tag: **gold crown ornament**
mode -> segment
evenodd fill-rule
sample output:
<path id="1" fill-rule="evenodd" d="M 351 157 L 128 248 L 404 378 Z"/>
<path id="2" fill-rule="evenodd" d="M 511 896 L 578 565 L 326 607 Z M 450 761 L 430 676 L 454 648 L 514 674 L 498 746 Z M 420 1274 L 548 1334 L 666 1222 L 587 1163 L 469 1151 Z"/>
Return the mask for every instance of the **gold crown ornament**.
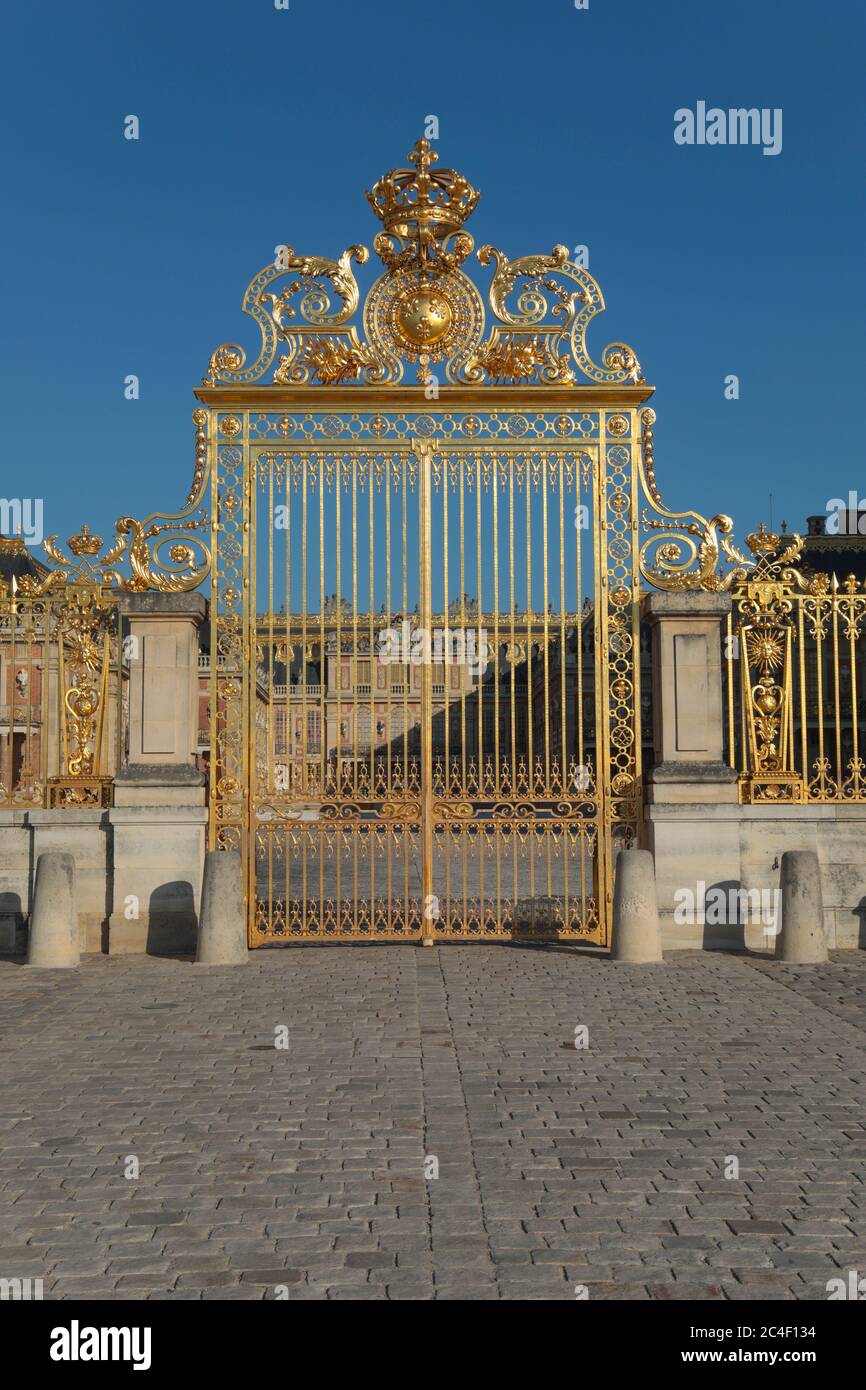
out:
<path id="1" fill-rule="evenodd" d="M 81 528 L 81 532 L 69 538 L 67 542 L 68 547 L 72 554 L 78 556 L 94 556 L 99 553 L 103 545 L 102 538 L 90 532 L 88 525 L 84 523 Z"/>
<path id="2" fill-rule="evenodd" d="M 765 524 L 761 522 L 757 531 L 747 535 L 746 542 L 752 553 L 756 555 L 768 555 L 773 554 L 778 550 L 780 543 L 780 537 L 776 534 L 767 530 Z"/>
<path id="3" fill-rule="evenodd" d="M 430 272 L 449 270 L 466 258 L 473 246 L 472 238 L 460 230 L 476 206 L 481 194 L 459 173 L 452 168 L 433 169 L 439 158 L 427 139 L 421 137 L 407 157 L 413 168 L 396 168 L 383 175 L 366 194 L 370 206 L 383 223 L 384 231 L 377 236 L 374 243 L 376 251 L 390 268 L 401 268 L 415 262 Z M 403 243 L 403 251 L 395 255 L 391 236 Z M 451 238 L 455 238 L 453 251 L 449 254 L 442 249 Z"/>

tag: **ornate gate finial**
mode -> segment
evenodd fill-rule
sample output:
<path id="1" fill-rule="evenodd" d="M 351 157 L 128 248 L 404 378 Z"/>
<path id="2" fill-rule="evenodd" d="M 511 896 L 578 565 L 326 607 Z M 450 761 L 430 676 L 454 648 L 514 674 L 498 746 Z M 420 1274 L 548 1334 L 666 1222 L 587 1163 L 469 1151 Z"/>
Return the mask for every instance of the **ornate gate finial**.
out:
<path id="1" fill-rule="evenodd" d="M 386 229 L 374 239 L 374 249 L 390 270 L 412 267 L 433 275 L 452 270 L 468 256 L 473 247 L 472 237 L 459 231 L 477 205 L 480 195 L 461 174 L 450 168 L 430 170 L 439 156 L 422 136 L 407 157 L 416 168 L 395 168 L 383 176 L 366 195 L 369 204 Z M 447 252 L 444 247 L 454 237 L 453 251 Z M 393 237 L 403 244 L 399 251 L 395 249 Z"/>

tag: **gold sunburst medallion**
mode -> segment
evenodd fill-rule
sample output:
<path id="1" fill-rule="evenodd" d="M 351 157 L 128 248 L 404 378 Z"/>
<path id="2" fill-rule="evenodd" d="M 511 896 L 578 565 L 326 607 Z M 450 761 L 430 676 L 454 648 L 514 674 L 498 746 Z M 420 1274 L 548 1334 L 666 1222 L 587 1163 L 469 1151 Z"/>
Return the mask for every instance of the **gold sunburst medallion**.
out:
<path id="1" fill-rule="evenodd" d="M 405 292 L 396 299 L 393 308 L 392 327 L 397 337 L 409 348 L 424 349 L 442 342 L 450 333 L 454 319 L 454 312 L 450 301 L 447 296 L 432 286 L 423 287 Z"/>

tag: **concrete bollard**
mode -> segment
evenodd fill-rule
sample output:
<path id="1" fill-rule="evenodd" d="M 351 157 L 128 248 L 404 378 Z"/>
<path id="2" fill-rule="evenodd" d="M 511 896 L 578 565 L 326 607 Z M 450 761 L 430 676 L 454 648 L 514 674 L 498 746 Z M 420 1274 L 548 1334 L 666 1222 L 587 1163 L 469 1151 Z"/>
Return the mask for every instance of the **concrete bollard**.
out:
<path id="1" fill-rule="evenodd" d="M 646 850 L 628 849 L 620 852 L 616 865 L 614 895 L 611 959 L 625 963 L 663 963 L 660 926 L 658 912 L 653 854 Z"/>
<path id="2" fill-rule="evenodd" d="M 792 963 L 819 963 L 828 961 L 828 952 L 824 925 L 820 870 L 817 852 L 805 850 L 783 851 L 780 876 L 781 898 L 781 930 L 777 936 L 775 956 L 777 960 Z"/>
<path id="3" fill-rule="evenodd" d="M 196 964 L 211 965 L 242 965 L 248 962 L 247 930 L 243 886 L 243 867 L 241 853 L 237 851 L 214 851 L 206 853 L 203 880 L 196 959 Z"/>
<path id="4" fill-rule="evenodd" d="M 39 968 L 73 968 L 80 965 L 80 941 L 75 889 L 75 866 L 72 854 L 61 851 L 45 851 L 38 856 L 35 878 L 33 905 L 29 927 L 27 965 Z"/>

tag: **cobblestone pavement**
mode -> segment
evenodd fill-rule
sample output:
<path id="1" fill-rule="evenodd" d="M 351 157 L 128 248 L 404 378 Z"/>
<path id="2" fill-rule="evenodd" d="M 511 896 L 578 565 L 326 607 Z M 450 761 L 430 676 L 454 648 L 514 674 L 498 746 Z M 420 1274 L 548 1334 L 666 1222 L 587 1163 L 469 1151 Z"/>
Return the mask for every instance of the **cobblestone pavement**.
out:
<path id="1" fill-rule="evenodd" d="M 593 1299 L 825 1299 L 828 1279 L 866 1268 L 866 1145 L 863 1110 L 866 952 L 838 953 L 828 966 L 788 967 L 754 957 L 682 952 L 660 967 L 622 967 L 586 950 L 479 945 L 428 950 L 407 946 L 299 948 L 257 952 L 245 970 L 208 969 L 173 960 L 88 957 L 78 973 L 38 971 L 0 962 L 0 1132 L 0 1278 L 43 1277 L 46 1298 L 263 1299 L 283 1286 L 290 1299 L 572 1298 L 581 1284 Z M 588 1026 L 588 1048 L 575 1049 L 575 1028 Z M 288 1050 L 273 1046 L 280 1025 L 289 1029 Z M 438 1160 L 438 1178 L 425 1178 L 425 1158 Z"/>

